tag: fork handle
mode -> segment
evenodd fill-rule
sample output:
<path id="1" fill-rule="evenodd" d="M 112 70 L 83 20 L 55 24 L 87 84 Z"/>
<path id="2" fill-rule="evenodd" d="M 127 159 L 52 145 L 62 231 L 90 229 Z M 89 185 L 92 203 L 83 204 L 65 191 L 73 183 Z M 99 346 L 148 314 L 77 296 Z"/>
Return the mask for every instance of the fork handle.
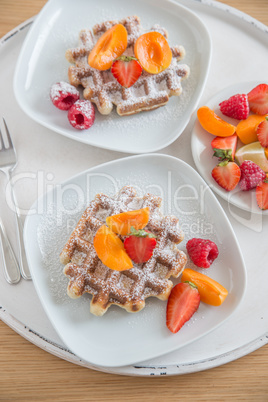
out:
<path id="1" fill-rule="evenodd" d="M 11 194 L 15 209 L 16 228 L 17 230 L 17 237 L 19 252 L 19 266 L 20 272 L 22 277 L 27 280 L 31 280 L 31 276 L 26 259 L 23 237 L 23 229 L 20 216 L 19 210 L 17 206 L 16 199 L 12 182 L 11 172 L 9 170 L 9 179 L 11 191 Z"/>
<path id="2" fill-rule="evenodd" d="M 20 269 L 11 245 L 5 231 L 5 229 L 3 225 L 1 219 L 0 221 L 0 248 L 2 256 L 4 272 L 4 275 L 7 282 L 11 284 L 15 284 L 19 282 L 21 277 Z"/>

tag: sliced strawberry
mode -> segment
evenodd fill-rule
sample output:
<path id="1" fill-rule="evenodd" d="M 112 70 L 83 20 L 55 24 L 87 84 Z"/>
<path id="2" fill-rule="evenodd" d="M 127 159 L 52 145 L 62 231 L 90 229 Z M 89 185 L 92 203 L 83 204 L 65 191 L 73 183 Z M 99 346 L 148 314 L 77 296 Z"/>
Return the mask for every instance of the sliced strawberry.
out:
<path id="1" fill-rule="evenodd" d="M 260 115 L 264 115 L 268 113 L 268 85 L 266 84 L 259 84 L 259 85 L 252 89 L 248 94 L 248 98 L 250 109 L 252 112 Z"/>
<path id="2" fill-rule="evenodd" d="M 257 136 L 260 143 L 262 147 L 266 148 L 267 146 L 268 148 L 268 117 L 265 118 L 267 119 L 263 121 L 258 125 L 257 130 Z"/>
<path id="3" fill-rule="evenodd" d="M 125 238 L 124 242 L 124 246 L 127 253 L 130 258 L 136 263 L 143 263 L 148 261 L 151 257 L 154 249 L 156 245 L 156 240 L 155 235 L 150 232 L 143 230 L 137 230 L 131 227 L 131 232 L 129 236 Z"/>
<path id="4" fill-rule="evenodd" d="M 225 160 L 221 162 L 212 170 L 212 176 L 217 183 L 223 188 L 228 191 L 230 191 L 234 189 L 237 185 L 240 179 L 241 173 L 239 166 L 234 162 L 228 162 L 228 160 Z"/>
<path id="5" fill-rule="evenodd" d="M 183 282 L 185 283 L 180 283 L 173 287 L 168 300 L 166 314 L 166 324 L 169 330 L 174 333 L 178 332 L 181 328 L 193 315 L 197 310 L 199 306 L 200 302 L 200 295 L 198 291 L 197 287 L 190 282 Z"/>
<path id="6" fill-rule="evenodd" d="M 256 188 L 256 195 L 257 203 L 260 209 L 265 210 L 267 210 L 268 208 L 268 179 L 267 179 L 263 182 L 259 183 L 259 184 Z"/>
<path id="7" fill-rule="evenodd" d="M 133 57 L 125 56 L 120 56 L 120 57 L 116 59 L 112 65 L 111 70 L 111 71 L 113 75 L 119 83 L 121 85 L 126 88 L 130 87 L 137 81 L 140 76 L 142 72 L 142 68 L 137 59 Z"/>
<path id="8" fill-rule="evenodd" d="M 214 151 L 216 150 L 214 149 L 219 149 L 225 151 L 227 151 L 222 154 L 226 155 L 224 159 L 230 155 L 231 153 L 232 160 L 234 160 L 234 156 L 236 151 L 237 143 L 238 138 L 236 134 L 234 134 L 228 137 L 216 137 L 212 140 L 211 145 Z M 229 153 L 228 150 L 232 150 Z M 220 156 L 216 155 L 214 155 L 218 157 Z"/>

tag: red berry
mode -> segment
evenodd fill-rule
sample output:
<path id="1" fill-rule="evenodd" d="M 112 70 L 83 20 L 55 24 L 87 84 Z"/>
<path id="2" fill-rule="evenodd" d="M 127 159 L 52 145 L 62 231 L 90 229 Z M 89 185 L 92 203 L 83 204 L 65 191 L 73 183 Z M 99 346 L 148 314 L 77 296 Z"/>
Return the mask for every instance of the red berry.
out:
<path id="1" fill-rule="evenodd" d="M 70 123 L 74 128 L 79 129 L 81 130 L 90 128 L 93 124 L 95 119 L 95 110 L 93 105 L 90 101 L 86 100 L 79 100 L 73 105 L 72 105 L 68 112 L 68 118 Z"/>
<path id="2" fill-rule="evenodd" d="M 257 114 L 264 115 L 268 113 L 268 85 L 266 84 L 259 84 L 259 85 L 252 89 L 248 94 L 248 98 L 250 109 L 253 112 Z"/>
<path id="3" fill-rule="evenodd" d="M 67 83 L 62 81 L 52 85 L 51 89 L 50 90 L 50 97 L 54 105 L 58 108 L 62 110 L 67 110 L 79 99 L 80 95 L 78 90 L 73 86 Z"/>
<path id="4" fill-rule="evenodd" d="M 221 112 L 226 116 L 240 120 L 246 119 L 248 117 L 249 113 L 249 107 L 248 98 L 246 94 L 239 94 L 232 96 L 227 100 L 224 101 L 219 104 Z"/>
<path id="5" fill-rule="evenodd" d="M 260 143 L 262 147 L 266 148 L 267 146 L 268 148 L 268 117 L 265 118 L 267 119 L 263 121 L 258 125 L 257 130 L 257 136 Z"/>
<path id="6" fill-rule="evenodd" d="M 193 315 L 197 310 L 200 304 L 200 295 L 196 286 L 189 282 L 183 282 L 185 283 L 180 283 L 173 287 L 168 300 L 166 314 L 166 324 L 169 330 L 173 333 L 178 332 L 181 328 Z"/>
<path id="7" fill-rule="evenodd" d="M 259 183 L 265 180 L 266 176 L 265 172 L 256 164 L 249 160 L 245 160 L 240 166 L 241 174 L 241 178 L 239 183 L 241 190 L 246 191 L 256 187 Z"/>
<path id="8" fill-rule="evenodd" d="M 228 160 L 223 160 L 225 161 L 220 162 L 212 171 L 211 173 L 213 178 L 218 184 L 220 186 L 226 190 L 226 191 L 230 191 L 234 189 L 237 185 L 240 179 L 241 173 L 239 166 L 234 162 L 228 162 Z"/>
<path id="9" fill-rule="evenodd" d="M 229 149 L 230 151 L 230 153 L 233 160 L 234 160 L 235 153 L 237 145 L 238 136 L 235 134 L 232 135 L 227 137 L 216 137 L 212 140 L 211 145 L 214 151 L 216 150 L 214 149 L 218 149 L 226 151 L 225 153 L 224 151 L 225 158 L 228 157 L 229 157 L 228 152 Z"/>
<path id="10" fill-rule="evenodd" d="M 186 247 L 188 253 L 190 258 L 195 265 L 201 268 L 209 268 L 213 261 L 217 258 L 219 253 L 217 245 L 213 242 L 207 239 L 196 238 L 192 238 L 187 242 Z"/>
<path id="11" fill-rule="evenodd" d="M 267 210 L 268 208 L 268 180 L 264 180 L 266 181 L 259 183 L 257 187 L 256 188 L 256 195 L 257 203 L 260 209 L 265 210 Z"/>
<path id="12" fill-rule="evenodd" d="M 116 59 L 112 65 L 111 70 L 111 71 L 113 75 L 119 83 L 121 85 L 126 88 L 128 88 L 132 86 L 137 80 L 140 76 L 142 72 L 142 68 L 137 59 L 132 57 L 126 56 L 122 56 L 117 59 Z"/>
<path id="13" fill-rule="evenodd" d="M 143 230 L 135 230 L 132 226 L 131 231 L 131 235 L 125 238 L 124 242 L 124 246 L 126 251 L 128 255 L 134 262 L 139 263 L 143 263 L 148 261 L 151 257 L 154 249 L 156 245 L 156 241 L 155 236 L 151 233 L 147 231 Z"/>

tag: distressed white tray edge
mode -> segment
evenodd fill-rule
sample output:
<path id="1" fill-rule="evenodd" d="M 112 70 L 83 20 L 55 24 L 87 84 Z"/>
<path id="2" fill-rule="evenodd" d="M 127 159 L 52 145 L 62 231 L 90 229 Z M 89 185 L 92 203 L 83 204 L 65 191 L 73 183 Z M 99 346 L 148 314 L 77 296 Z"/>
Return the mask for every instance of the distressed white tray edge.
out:
<path id="1" fill-rule="evenodd" d="M 123 372 L 115 368 L 111 371 L 104 368 L 87 364 L 69 351 L 56 343 L 47 339 L 40 334 L 32 330 L 24 324 L 15 318 L 5 310 L 4 306 L 0 306 L 0 319 L 7 325 L 17 333 L 30 342 L 44 350 L 56 356 L 72 363 L 99 371 L 131 376 L 149 376 L 178 375 L 197 372 L 217 367 L 235 360 L 253 352 L 268 343 L 268 332 L 264 334 L 256 339 L 241 347 L 210 359 L 206 359 L 188 364 L 163 366 L 149 366 L 137 365 L 128 367 L 128 373 Z M 198 3 L 203 4 L 207 6 L 211 6 L 222 11 L 228 12 L 232 15 L 247 22 L 264 33 L 268 35 L 268 27 L 250 16 L 230 6 L 211 0 L 192 0 Z M 35 17 L 32 17 L 19 25 L 5 35 L 0 40 L 0 46 L 5 44 L 5 42 L 24 29 L 33 23 Z"/>
<path id="2" fill-rule="evenodd" d="M 193 373 L 217 367 L 240 358 L 254 351 L 268 343 L 268 331 L 266 334 L 237 349 L 213 358 L 206 359 L 199 361 L 186 364 L 180 364 L 165 366 L 149 366 L 137 364 L 128 368 L 129 370 L 131 368 L 130 372 L 126 373 L 115 367 L 112 372 L 113 374 L 117 374 L 131 376 L 161 376 L 166 375 L 170 376 L 175 375 L 179 375 Z M 79 358 L 66 348 L 66 349 L 54 342 L 47 339 L 40 334 L 32 330 L 11 315 L 1 305 L 0 310 L 0 319 L 21 336 L 35 345 L 48 352 L 71 363 L 99 371 L 103 372 L 112 373 L 110 369 L 100 367 L 88 364 Z M 139 372 L 143 369 L 142 373 Z"/>

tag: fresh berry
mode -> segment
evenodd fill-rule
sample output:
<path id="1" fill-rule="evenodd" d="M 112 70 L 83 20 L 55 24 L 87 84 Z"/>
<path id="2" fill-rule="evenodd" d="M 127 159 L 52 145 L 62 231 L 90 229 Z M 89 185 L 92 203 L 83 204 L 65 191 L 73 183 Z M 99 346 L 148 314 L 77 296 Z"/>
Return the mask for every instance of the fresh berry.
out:
<path id="1" fill-rule="evenodd" d="M 221 150 L 221 156 L 217 153 L 212 156 L 218 156 L 221 160 L 226 159 L 234 160 L 237 144 L 237 138 L 238 138 L 236 134 L 231 135 L 233 136 L 225 137 L 216 137 L 212 140 L 211 145 L 215 153 L 216 150 Z"/>
<path id="2" fill-rule="evenodd" d="M 193 263 L 197 266 L 201 268 L 209 268 L 213 261 L 217 258 L 219 253 L 217 245 L 213 241 L 206 239 L 196 238 L 192 238 L 187 242 L 186 247 L 189 256 Z"/>
<path id="3" fill-rule="evenodd" d="M 265 180 L 266 176 L 265 172 L 256 164 L 252 161 L 246 160 L 240 166 L 241 174 L 241 178 L 239 183 L 241 190 L 246 191 L 256 187 L 259 183 Z"/>
<path id="4" fill-rule="evenodd" d="M 137 59 L 133 57 L 125 56 L 121 56 L 114 61 L 111 68 L 111 71 L 113 75 L 119 83 L 121 85 L 126 88 L 130 87 L 137 81 L 140 76 L 142 72 L 142 68 Z"/>
<path id="5" fill-rule="evenodd" d="M 234 162 L 228 162 L 228 160 L 223 160 L 225 161 L 220 162 L 212 171 L 211 173 L 213 178 L 218 184 L 220 186 L 226 190 L 226 191 L 230 191 L 234 189 L 237 185 L 240 179 L 241 173 L 239 166 Z"/>
<path id="6" fill-rule="evenodd" d="M 151 233 L 147 231 L 143 230 L 137 230 L 131 227 L 131 231 L 129 236 L 125 238 L 124 242 L 124 246 L 127 253 L 130 258 L 136 263 L 142 263 L 146 262 L 151 258 L 152 254 L 157 242 L 155 236 Z"/>
<path id="7" fill-rule="evenodd" d="M 248 98 L 246 94 L 239 94 L 232 96 L 227 100 L 224 101 L 219 104 L 221 112 L 225 115 L 229 117 L 234 118 L 239 120 L 243 120 L 247 118 L 249 114 L 249 105 Z"/>
<path id="8" fill-rule="evenodd" d="M 190 319 L 197 310 L 200 304 L 200 295 L 198 291 L 197 287 L 190 282 L 183 282 L 185 283 L 180 283 L 173 287 L 171 292 L 167 303 L 166 318 L 166 324 L 168 329 L 173 333 L 177 333 L 186 322 L 190 320 Z"/>
<path id="9" fill-rule="evenodd" d="M 52 86 L 50 90 L 50 97 L 54 105 L 58 108 L 62 110 L 67 110 L 79 99 L 80 95 L 78 90 L 73 86 L 67 83 L 62 81 L 57 83 L 53 85 Z"/>
<path id="10" fill-rule="evenodd" d="M 268 117 L 266 117 L 266 119 L 258 125 L 257 130 L 257 136 L 260 143 L 262 147 L 266 148 L 267 146 L 268 148 Z"/>
<path id="11" fill-rule="evenodd" d="M 268 85 L 266 84 L 260 84 L 257 86 L 248 93 L 248 98 L 250 109 L 253 112 L 260 115 L 264 115 L 268 113 Z"/>
<path id="12" fill-rule="evenodd" d="M 260 209 L 265 210 L 267 210 L 268 208 L 268 181 L 266 178 L 266 180 L 258 184 L 258 185 L 256 188 L 256 195 L 257 203 Z"/>
<path id="13" fill-rule="evenodd" d="M 79 100 L 73 105 L 72 105 L 68 112 L 68 118 L 70 123 L 74 128 L 79 129 L 81 130 L 90 128 L 93 124 L 95 119 L 95 110 L 93 105 L 90 101 L 86 100 Z"/>

